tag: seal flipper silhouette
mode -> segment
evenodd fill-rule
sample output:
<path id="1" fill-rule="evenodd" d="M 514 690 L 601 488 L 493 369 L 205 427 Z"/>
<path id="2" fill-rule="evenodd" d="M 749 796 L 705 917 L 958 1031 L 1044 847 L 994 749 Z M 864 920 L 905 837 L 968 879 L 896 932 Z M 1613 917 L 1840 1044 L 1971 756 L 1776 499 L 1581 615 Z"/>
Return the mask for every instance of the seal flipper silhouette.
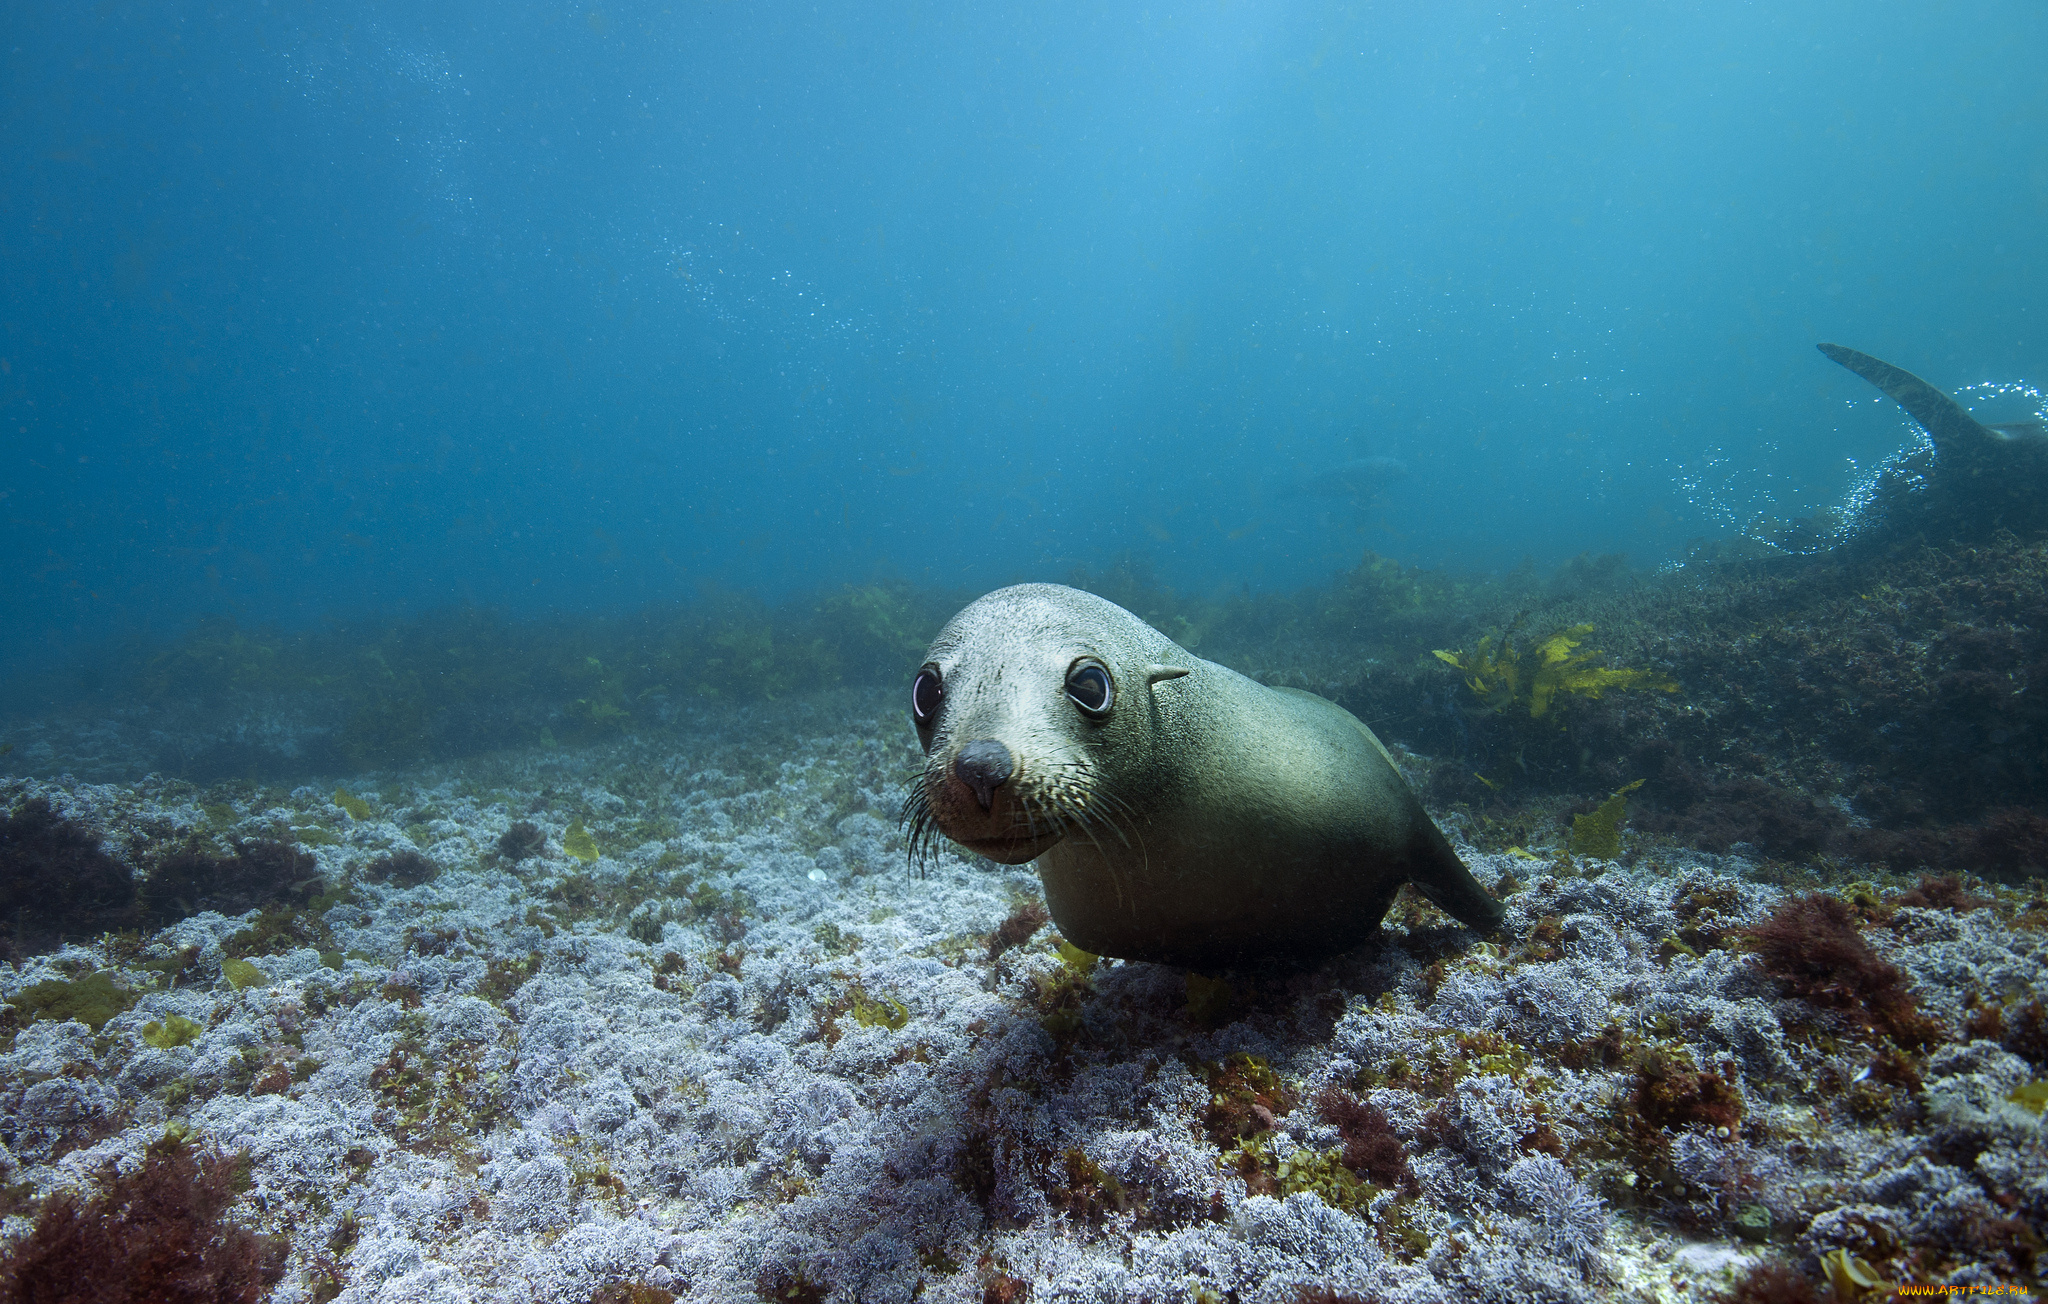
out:
<path id="1" fill-rule="evenodd" d="M 1823 355 L 1859 376 L 1892 398 L 1926 431 L 1934 446 L 1934 463 L 1928 468 L 1925 510 L 1919 513 L 1965 534 L 1987 527 L 2032 530 L 2048 523 L 2048 433 L 2039 421 L 1993 424 L 1981 423 L 1955 399 L 1912 373 L 1857 350 L 1830 343 L 1816 345 Z M 1899 502 L 1892 503 L 1891 524 L 1900 524 Z"/>

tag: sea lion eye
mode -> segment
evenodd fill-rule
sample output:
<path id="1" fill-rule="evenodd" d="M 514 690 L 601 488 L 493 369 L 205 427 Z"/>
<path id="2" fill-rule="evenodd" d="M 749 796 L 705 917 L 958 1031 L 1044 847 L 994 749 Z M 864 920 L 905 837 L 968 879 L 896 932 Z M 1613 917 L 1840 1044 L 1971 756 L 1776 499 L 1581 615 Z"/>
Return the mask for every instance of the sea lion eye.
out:
<path id="1" fill-rule="evenodd" d="M 921 670 L 913 683 L 912 694 L 912 712 L 915 723 L 921 727 L 929 727 L 935 720 L 943 701 L 944 691 L 940 673 L 937 668 L 928 666 Z"/>
<path id="2" fill-rule="evenodd" d="M 1113 707 L 1114 693 L 1111 677 L 1101 664 L 1084 660 L 1069 671 L 1065 685 L 1068 696 L 1086 715 L 1098 718 L 1107 716 Z"/>

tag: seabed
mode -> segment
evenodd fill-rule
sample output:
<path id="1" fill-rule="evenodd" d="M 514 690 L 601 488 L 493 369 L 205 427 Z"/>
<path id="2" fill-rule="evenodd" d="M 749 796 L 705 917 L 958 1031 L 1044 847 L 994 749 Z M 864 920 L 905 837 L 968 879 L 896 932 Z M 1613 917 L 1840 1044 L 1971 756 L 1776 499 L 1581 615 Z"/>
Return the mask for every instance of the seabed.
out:
<path id="1" fill-rule="evenodd" d="M 4 810 L 41 808 L 131 859 L 154 847 L 296 846 L 305 858 L 261 907 L 227 915 L 190 900 L 174 922 L 78 939 L 0 969 L 9 1022 L 0 1067 L 6 1241 L 21 1264 L 52 1195 L 93 1192 L 174 1152 L 241 1156 L 233 1204 L 194 1237 L 259 1237 L 271 1300 L 361 1302 L 750 1300 L 1698 1300 L 1766 1261 L 1832 1262 L 1882 1282 L 2025 1287 L 2048 1183 L 2035 1038 L 2048 992 L 2048 906 L 2035 888 L 1973 884 L 1849 893 L 1872 963 L 1895 966 L 1930 1039 L 1905 1055 L 1859 994 L 1792 996 L 1743 933 L 1800 897 L 1746 860 L 1626 840 L 1621 861 L 1550 849 L 1466 853 L 1477 876 L 1507 899 L 1508 927 L 1487 941 L 1405 896 L 1372 942 L 1323 966 L 1207 975 L 1085 956 L 1041 922 L 1035 873 L 943 852 L 920 873 L 906 861 L 897 814 L 918 754 L 895 693 L 840 691 L 809 699 L 688 709 L 635 735 L 278 790 L 251 783 L 4 781 Z M 1456 841 L 1465 817 L 1437 811 Z"/>

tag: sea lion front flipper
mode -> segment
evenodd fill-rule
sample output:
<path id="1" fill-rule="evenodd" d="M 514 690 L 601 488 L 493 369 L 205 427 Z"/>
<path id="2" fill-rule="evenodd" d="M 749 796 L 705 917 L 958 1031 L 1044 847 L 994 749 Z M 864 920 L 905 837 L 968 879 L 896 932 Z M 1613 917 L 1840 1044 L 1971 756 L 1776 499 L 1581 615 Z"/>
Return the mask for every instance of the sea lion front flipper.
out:
<path id="1" fill-rule="evenodd" d="M 1824 355 L 1868 381 L 1895 400 L 1929 433 L 1941 457 L 1975 460 L 2000 438 L 1948 395 L 1909 372 L 1864 353 L 1835 344 L 1821 343 L 1816 346 Z"/>

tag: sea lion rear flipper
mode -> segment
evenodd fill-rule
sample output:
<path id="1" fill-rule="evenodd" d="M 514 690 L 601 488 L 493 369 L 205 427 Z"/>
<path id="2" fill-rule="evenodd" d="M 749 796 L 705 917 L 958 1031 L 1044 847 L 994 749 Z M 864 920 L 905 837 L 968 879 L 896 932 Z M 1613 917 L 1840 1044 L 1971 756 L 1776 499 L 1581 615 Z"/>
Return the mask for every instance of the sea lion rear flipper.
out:
<path id="1" fill-rule="evenodd" d="M 1424 814 L 1411 853 L 1410 883 L 1435 905 L 1479 933 L 1489 933 L 1501 926 L 1505 913 L 1504 906 L 1482 887 L 1457 855 L 1439 829 Z"/>
<path id="2" fill-rule="evenodd" d="M 1479 933 L 1488 933 L 1502 925 L 1505 908 L 1478 883 L 1402 778 L 1395 759 L 1369 727 L 1342 708 L 1335 708 L 1364 738 L 1384 762 L 1393 785 L 1402 793 L 1412 831 L 1407 857 L 1408 880 L 1432 903 Z M 1330 705 L 1327 700 L 1305 690 L 1277 687 L 1276 692 L 1293 694 Z"/>
<path id="3" fill-rule="evenodd" d="M 2011 441 L 2021 440 L 2038 441 L 2048 441 L 2048 423 L 2037 418 L 2015 422 L 2001 423 L 1987 423 L 1986 428 L 1999 438 Z"/>
<path id="4" fill-rule="evenodd" d="M 2000 439 L 1948 395 L 1909 372 L 1859 351 L 1823 342 L 1816 347 L 1830 359 L 1847 368 L 1890 396 L 1930 434 L 1940 455 L 1951 458 L 1974 458 Z"/>

